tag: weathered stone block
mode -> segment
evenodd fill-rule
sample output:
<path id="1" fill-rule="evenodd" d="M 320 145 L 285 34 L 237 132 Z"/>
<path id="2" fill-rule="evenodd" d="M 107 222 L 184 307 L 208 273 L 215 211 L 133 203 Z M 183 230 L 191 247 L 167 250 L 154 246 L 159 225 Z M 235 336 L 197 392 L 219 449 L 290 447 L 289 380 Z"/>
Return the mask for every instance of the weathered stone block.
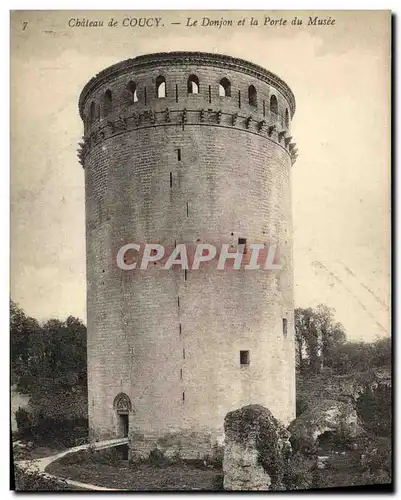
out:
<path id="1" fill-rule="evenodd" d="M 288 432 L 285 428 L 272 414 L 268 409 L 258 405 L 250 405 L 226 414 L 225 422 L 225 445 L 223 462 L 224 480 L 224 489 L 229 490 L 284 490 L 283 479 L 291 449 Z"/>
<path id="2" fill-rule="evenodd" d="M 350 403 L 334 400 L 324 400 L 319 402 L 311 409 L 306 411 L 291 423 L 289 427 L 292 445 L 295 449 L 310 452 L 317 450 L 318 440 L 320 436 L 327 432 L 334 433 L 340 439 L 344 439 L 353 438 L 360 435 L 364 432 L 360 424 L 355 407 Z"/>

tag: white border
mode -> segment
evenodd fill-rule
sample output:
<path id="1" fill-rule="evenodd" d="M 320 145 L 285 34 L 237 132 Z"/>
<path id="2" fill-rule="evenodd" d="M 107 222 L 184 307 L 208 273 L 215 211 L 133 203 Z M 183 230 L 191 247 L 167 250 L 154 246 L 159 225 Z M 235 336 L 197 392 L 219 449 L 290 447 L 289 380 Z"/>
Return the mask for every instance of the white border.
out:
<path id="1" fill-rule="evenodd" d="M 56 3 L 46 0 L 34 1 L 4 1 L 0 9 L 1 17 L 0 48 L 2 67 L 6 74 L 1 80 L 1 93 L 3 106 L 1 118 L 2 131 L 0 138 L 2 157 L 0 172 L 0 225 L 1 231 L 0 260 L 2 264 L 0 279 L 0 318 L 2 329 L 4 346 L 0 351 L 1 381 L 1 400 L 3 404 L 3 410 L 0 414 L 1 420 L 1 436 L 0 447 L 3 458 L 0 469 L 1 493 L 9 498 L 13 493 L 9 491 L 10 435 L 10 426 L 9 407 L 4 407 L 4 402 L 10 400 L 9 351 L 9 227 L 9 190 L 10 178 L 9 174 L 10 156 L 9 141 L 10 143 L 9 105 L 10 75 L 9 43 L 10 25 L 10 10 L 125 10 L 129 11 L 148 10 L 338 10 L 391 10 L 397 16 L 397 3 L 393 0 L 385 5 L 380 0 L 337 0 L 336 2 L 308 1 L 300 3 L 286 0 L 265 2 L 253 0 L 245 3 L 237 0 L 226 0 L 218 2 L 214 0 L 193 1 L 175 0 L 169 2 L 157 0 L 149 0 L 140 3 L 126 0 L 111 3 L 103 1 L 62 0 Z M 398 341 L 393 359 L 397 360 L 398 349 L 401 342 Z M 400 193 L 400 176 L 398 174 L 396 192 Z M 399 48 L 399 28 L 394 44 Z M 398 130 L 394 142 L 400 144 L 400 135 Z M 398 476 L 400 461 L 396 460 L 396 477 Z M 399 400 L 400 385 L 397 383 L 397 399 Z M 398 369 L 398 362 L 394 371 L 394 378 L 398 380 L 396 376 Z M 47 494 L 46 498 L 54 498 L 57 494 Z M 316 494 L 303 494 L 303 498 L 311 497 Z M 397 51 L 397 66 L 399 66 L 399 51 Z M 399 84 L 398 71 L 394 78 Z M 399 290 L 399 272 L 396 278 Z M 147 9 L 134 9 L 140 5 Z M 115 494 L 123 499 L 124 494 Z M 398 449 L 398 438 L 394 449 Z M 344 496 L 355 496 L 355 492 Z M 395 111 L 398 117 L 399 105 Z M 396 230 L 401 231 L 398 222 Z M 145 495 L 136 494 L 137 498 Z M 395 437 L 400 435 L 396 432 Z"/>

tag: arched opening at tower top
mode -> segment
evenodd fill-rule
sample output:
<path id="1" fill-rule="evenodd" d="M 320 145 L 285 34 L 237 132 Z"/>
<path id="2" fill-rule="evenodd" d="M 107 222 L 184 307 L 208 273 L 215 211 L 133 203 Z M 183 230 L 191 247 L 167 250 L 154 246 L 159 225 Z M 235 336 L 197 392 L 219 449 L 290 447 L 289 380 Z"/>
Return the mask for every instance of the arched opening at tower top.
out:
<path id="1" fill-rule="evenodd" d="M 162 98 L 166 97 L 166 82 L 165 78 L 161 75 L 157 77 L 156 82 L 156 94 L 158 98 Z"/>
<path id="2" fill-rule="evenodd" d="M 91 123 L 95 120 L 96 116 L 96 106 L 94 101 L 92 101 L 90 107 L 89 118 Z"/>
<path id="3" fill-rule="evenodd" d="M 277 97 L 274 95 L 272 95 L 270 99 L 270 111 L 276 113 L 278 113 L 278 104 Z"/>
<path id="4" fill-rule="evenodd" d="M 252 85 L 250 85 L 248 89 L 248 93 L 249 103 L 250 105 L 256 107 L 257 105 L 257 93 L 256 88 Z"/>
<path id="5" fill-rule="evenodd" d="M 127 85 L 125 89 L 124 96 L 124 101 L 126 105 L 129 105 L 134 103 L 138 101 L 137 90 L 137 86 L 135 82 L 134 81 L 130 81 Z"/>
<path id="6" fill-rule="evenodd" d="M 110 89 L 107 89 L 105 93 L 103 99 L 103 116 L 107 116 L 112 110 L 112 94 Z"/>
<path id="7" fill-rule="evenodd" d="M 199 80 L 197 76 L 195 75 L 190 75 L 188 79 L 187 86 L 189 95 L 190 94 L 198 94 L 199 92 Z"/>
<path id="8" fill-rule="evenodd" d="M 231 95 L 231 86 L 230 81 L 226 78 L 222 78 L 219 85 L 219 96 L 224 97 L 230 97 Z"/>

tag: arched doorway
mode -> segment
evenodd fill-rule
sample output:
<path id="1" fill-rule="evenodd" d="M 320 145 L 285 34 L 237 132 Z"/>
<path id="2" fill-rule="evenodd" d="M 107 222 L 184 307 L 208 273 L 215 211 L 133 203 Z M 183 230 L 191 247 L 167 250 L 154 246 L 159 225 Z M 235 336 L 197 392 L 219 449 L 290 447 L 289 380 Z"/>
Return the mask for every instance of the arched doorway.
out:
<path id="1" fill-rule="evenodd" d="M 119 393 L 116 397 L 114 401 L 113 406 L 117 414 L 118 437 L 128 437 L 129 429 L 129 414 L 132 409 L 130 398 L 124 393 Z"/>

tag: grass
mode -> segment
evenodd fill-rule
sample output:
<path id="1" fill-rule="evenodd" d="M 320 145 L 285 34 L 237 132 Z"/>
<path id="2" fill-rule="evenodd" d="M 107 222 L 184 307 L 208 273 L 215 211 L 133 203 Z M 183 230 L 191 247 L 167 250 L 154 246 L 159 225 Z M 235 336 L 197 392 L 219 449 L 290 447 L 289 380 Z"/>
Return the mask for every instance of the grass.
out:
<path id="1" fill-rule="evenodd" d="M 98 463 L 82 463 L 76 464 L 55 462 L 47 468 L 47 472 L 64 478 L 105 487 L 138 491 L 198 490 L 211 491 L 222 489 L 222 471 L 218 469 L 205 467 L 201 468 L 190 463 L 183 463 L 165 464 L 160 466 L 148 463 L 130 464 L 126 461 L 122 461 L 110 464 Z"/>

